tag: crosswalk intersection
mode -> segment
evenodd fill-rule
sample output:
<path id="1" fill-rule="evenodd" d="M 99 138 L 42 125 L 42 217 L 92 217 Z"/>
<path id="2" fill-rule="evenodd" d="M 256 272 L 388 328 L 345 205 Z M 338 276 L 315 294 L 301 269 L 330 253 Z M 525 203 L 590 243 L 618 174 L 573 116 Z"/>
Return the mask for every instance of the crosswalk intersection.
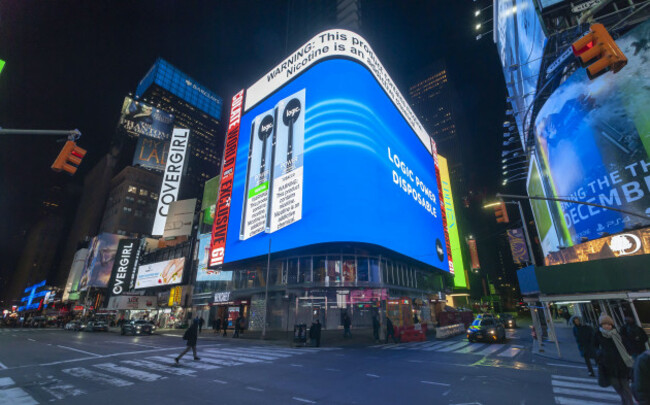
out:
<path id="1" fill-rule="evenodd" d="M 429 341 L 423 342 L 376 345 L 371 347 L 380 350 L 389 350 L 394 351 L 407 350 L 430 352 L 454 353 L 458 354 L 486 356 L 493 355 L 497 357 L 510 358 L 514 358 L 520 354 L 523 350 L 523 345 L 507 344 L 472 343 L 465 340 L 452 340 L 450 341 Z"/>
<path id="2" fill-rule="evenodd" d="M 268 363 L 316 352 L 338 350 L 334 348 L 303 348 L 297 349 L 259 346 L 239 347 L 224 345 L 213 345 L 199 350 L 200 361 L 193 361 L 190 356 L 183 358 L 178 366 L 173 362 L 178 352 L 168 353 L 143 353 L 141 357 L 115 358 L 99 358 L 96 363 L 86 363 L 79 365 L 64 363 L 58 368 L 50 368 L 46 371 L 39 370 L 38 377 L 31 382 L 19 383 L 11 377 L 0 377 L 0 405 L 34 405 L 84 395 L 100 389 L 128 387 L 140 383 L 151 383 L 169 378 L 188 377 L 196 377 L 226 367 L 240 366 L 256 363 Z"/>
<path id="3" fill-rule="evenodd" d="M 621 404 L 621 399 L 612 387 L 601 388 L 597 383 L 597 379 L 593 377 L 589 378 L 585 378 L 561 375 L 552 375 L 551 382 L 555 403 L 559 405 L 606 405 Z"/>

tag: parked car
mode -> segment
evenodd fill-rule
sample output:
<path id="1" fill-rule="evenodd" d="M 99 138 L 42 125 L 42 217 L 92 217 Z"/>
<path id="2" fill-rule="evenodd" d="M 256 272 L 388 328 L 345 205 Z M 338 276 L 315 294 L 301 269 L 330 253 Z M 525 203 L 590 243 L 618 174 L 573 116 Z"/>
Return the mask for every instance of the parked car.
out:
<path id="1" fill-rule="evenodd" d="M 467 339 L 471 342 L 477 341 L 498 342 L 504 342 L 506 338 L 505 328 L 498 320 L 491 318 L 478 319 L 474 320 L 467 331 Z"/>
<path id="2" fill-rule="evenodd" d="M 497 316 L 499 321 L 501 321 L 506 328 L 515 328 L 517 327 L 515 318 L 510 314 L 506 313 L 502 313 Z"/>
<path id="3" fill-rule="evenodd" d="M 83 331 L 90 332 L 103 331 L 107 332 L 108 330 L 108 325 L 106 322 L 100 321 L 89 321 L 86 325 Z"/>
<path id="4" fill-rule="evenodd" d="M 81 322 L 77 321 L 71 321 L 66 324 L 64 328 L 65 330 L 80 331 L 82 328 Z"/>
<path id="5" fill-rule="evenodd" d="M 151 322 L 143 320 L 133 321 L 125 322 L 121 329 L 121 335 L 131 334 L 132 335 L 137 335 L 146 334 L 151 335 L 155 329 L 155 326 Z"/>

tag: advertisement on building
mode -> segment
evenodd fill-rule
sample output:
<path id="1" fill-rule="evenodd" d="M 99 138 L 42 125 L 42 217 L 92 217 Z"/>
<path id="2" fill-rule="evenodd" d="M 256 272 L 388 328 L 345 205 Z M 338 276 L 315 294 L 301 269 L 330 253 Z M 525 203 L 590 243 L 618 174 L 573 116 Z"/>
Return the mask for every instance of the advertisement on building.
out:
<path id="1" fill-rule="evenodd" d="M 27 295 L 21 298 L 21 305 L 17 309 L 18 312 L 33 310 L 39 310 L 47 307 L 48 300 L 47 299 L 51 292 L 52 291 L 42 288 L 46 288 L 46 280 L 43 281 L 28 287 L 24 291 Z"/>
<path id="2" fill-rule="evenodd" d="M 157 309 L 158 300 L 156 296 L 139 296 L 126 295 L 122 296 L 116 296 L 110 297 L 107 308 L 109 310 L 136 310 Z"/>
<path id="3" fill-rule="evenodd" d="M 168 213 L 164 228 L 163 238 L 166 238 L 180 236 L 188 236 L 191 234 L 192 230 L 197 199 L 195 198 L 171 202 L 169 206 Z"/>
<path id="4" fill-rule="evenodd" d="M 145 136 L 149 138 L 163 140 L 169 140 L 171 136 L 174 122 L 174 115 L 160 109 L 151 106 L 141 101 L 135 100 L 130 97 L 125 97 L 120 117 L 119 126 L 132 136 L 135 137 Z"/>
<path id="5" fill-rule="evenodd" d="M 185 257 L 181 257 L 170 260 L 142 265 L 138 267 L 138 271 L 135 283 L 135 289 L 163 286 L 182 283 L 185 265 Z"/>
<path id="6" fill-rule="evenodd" d="M 220 191 L 212 237 L 210 267 L 266 254 L 272 237 L 271 251 L 275 252 L 318 243 L 348 241 L 379 245 L 445 271 L 451 270 L 444 224 L 432 142 L 365 41 L 355 33 L 343 30 L 330 30 L 318 35 L 248 89 L 244 101 L 242 92 L 233 97 Z M 240 112 L 243 101 L 247 111 Z"/>
<path id="7" fill-rule="evenodd" d="M 89 251 L 79 283 L 79 291 L 85 291 L 90 287 L 107 288 L 111 275 L 119 241 L 126 238 L 125 236 L 107 233 L 102 233 L 91 240 Z"/>
<path id="8" fill-rule="evenodd" d="M 87 248 L 82 248 L 75 253 L 62 298 L 63 302 L 75 300 L 79 299 L 79 283 L 84 267 L 89 251 Z"/>
<path id="9" fill-rule="evenodd" d="M 552 215 L 551 208 L 552 202 L 544 200 L 530 200 L 531 208 L 535 222 L 542 250 L 545 257 L 549 252 L 559 250 L 559 239 L 556 230 L 555 222 Z M 533 154 L 531 157 L 527 180 L 527 192 L 529 196 L 547 197 L 542 180 L 541 173 L 537 159 Z"/>
<path id="10" fill-rule="evenodd" d="M 203 223 L 207 225 L 211 225 L 214 223 L 216 203 L 219 191 L 220 180 L 220 176 L 217 176 L 211 179 L 210 179 L 205 182 L 201 209 L 203 213 Z"/>
<path id="11" fill-rule="evenodd" d="M 124 239 L 119 241 L 116 255 L 110 280 L 108 285 L 109 289 L 109 295 L 114 296 L 118 296 L 133 289 L 134 285 L 133 275 L 135 267 L 136 269 L 141 245 L 145 242 L 138 239 Z"/>
<path id="12" fill-rule="evenodd" d="M 170 141 L 161 139 L 152 138 L 145 136 L 140 136 L 138 139 L 132 163 L 134 166 L 138 165 L 150 169 L 162 172 L 164 171 L 169 151 Z"/>
<path id="13" fill-rule="evenodd" d="M 530 261 L 526 244 L 524 237 L 523 228 L 515 228 L 507 230 L 507 234 L 511 251 L 513 258 L 514 263 L 519 264 L 529 263 Z"/>
<path id="14" fill-rule="evenodd" d="M 210 253 L 210 244 L 211 234 L 200 234 L 198 237 L 199 244 L 198 245 L 198 249 L 197 272 L 196 281 L 231 281 L 233 276 L 233 271 L 224 271 L 217 269 L 212 269 L 208 267 L 208 261 Z"/>
<path id="15" fill-rule="evenodd" d="M 631 212 L 644 216 L 650 214 L 650 117 L 647 107 L 650 103 L 650 93 L 646 90 L 650 84 L 649 48 L 638 45 L 650 41 L 650 21 L 646 21 L 617 40 L 617 44 L 628 59 L 628 65 L 616 74 L 607 73 L 593 80 L 588 79 L 585 69 L 578 69 L 557 88 L 540 110 L 535 121 L 535 130 L 538 156 L 547 196 L 598 204 Z M 555 202 L 550 205 L 562 248 L 601 237 L 604 233 L 613 234 L 650 224 L 650 219 L 587 205 Z"/>
<path id="16" fill-rule="evenodd" d="M 499 53 L 507 88 L 508 94 L 513 99 L 512 104 L 519 133 L 523 138 L 529 126 L 533 111 L 527 112 L 535 97 L 542 59 L 547 39 L 545 35 L 540 17 L 536 12 L 533 0 L 495 0 L 495 24 L 497 48 Z"/>
<path id="17" fill-rule="evenodd" d="M 454 264 L 454 284 L 456 288 L 467 288 L 467 277 L 461 247 L 459 230 L 456 217 L 450 177 L 449 174 L 447 159 L 438 154 L 438 159 L 440 172 L 441 186 L 447 219 L 447 228 L 450 240 L 452 260 Z"/>
<path id="18" fill-rule="evenodd" d="M 593 240 L 551 253 L 545 259 L 547 265 L 553 265 L 580 262 L 603 259 L 637 255 L 650 254 L 650 228 L 625 232 L 615 235 Z"/>
<path id="19" fill-rule="evenodd" d="M 187 148 L 189 141 L 190 129 L 174 128 L 170 144 L 170 149 L 163 177 L 153 228 L 151 234 L 155 236 L 163 235 L 166 219 L 168 214 L 169 206 L 172 202 L 176 201 L 184 172 L 184 165 Z"/>
<path id="20" fill-rule="evenodd" d="M 474 270 L 480 270 L 480 264 L 478 255 L 477 244 L 475 239 L 469 238 L 471 239 L 467 239 L 467 241 L 470 253 L 471 263 L 471 269 Z"/>

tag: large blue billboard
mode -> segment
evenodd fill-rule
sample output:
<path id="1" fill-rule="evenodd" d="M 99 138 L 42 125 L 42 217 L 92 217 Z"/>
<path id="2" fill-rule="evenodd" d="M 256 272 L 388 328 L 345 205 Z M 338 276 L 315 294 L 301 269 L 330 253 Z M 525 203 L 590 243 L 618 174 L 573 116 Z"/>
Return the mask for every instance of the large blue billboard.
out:
<path id="1" fill-rule="evenodd" d="M 223 178 L 221 186 L 231 190 L 223 264 L 266 254 L 270 243 L 273 252 L 324 242 L 360 242 L 382 246 L 437 268 L 449 271 L 446 239 L 434 156 L 420 138 L 371 71 L 360 62 L 343 58 L 328 58 L 317 62 L 241 115 L 240 132 L 231 187 Z M 219 208 L 214 229 L 220 229 Z M 224 163 L 225 178 L 232 174 Z"/>

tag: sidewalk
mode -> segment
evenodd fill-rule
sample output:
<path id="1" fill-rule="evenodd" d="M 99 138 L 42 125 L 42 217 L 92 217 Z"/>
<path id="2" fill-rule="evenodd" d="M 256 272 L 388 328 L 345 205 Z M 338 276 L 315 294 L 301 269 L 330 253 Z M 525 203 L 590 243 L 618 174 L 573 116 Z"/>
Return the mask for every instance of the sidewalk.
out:
<path id="1" fill-rule="evenodd" d="M 554 320 L 555 329 L 558 339 L 558 343 L 560 350 L 560 355 L 559 357 L 555 342 L 544 339 L 541 349 L 540 348 L 538 340 L 533 340 L 532 352 L 537 355 L 551 359 L 565 361 L 574 363 L 585 364 L 583 357 L 581 356 L 574 338 L 572 329 L 572 325 L 567 325 L 564 320 Z"/>

